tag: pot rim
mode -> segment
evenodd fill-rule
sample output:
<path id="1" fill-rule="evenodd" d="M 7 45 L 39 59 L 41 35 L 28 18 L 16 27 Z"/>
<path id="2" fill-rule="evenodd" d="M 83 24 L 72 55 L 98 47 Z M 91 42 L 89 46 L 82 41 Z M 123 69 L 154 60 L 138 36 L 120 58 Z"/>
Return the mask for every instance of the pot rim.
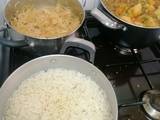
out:
<path id="1" fill-rule="evenodd" d="M 79 3 L 82 13 L 82 19 L 80 23 L 73 31 L 61 36 L 47 37 L 38 37 L 30 36 L 26 34 L 16 30 L 9 22 L 7 18 L 6 17 L 6 9 L 10 1 L 11 0 L 8 0 L 6 4 L 5 5 L 3 13 L 3 17 L 5 21 L 6 24 L 12 29 L 16 32 L 26 37 L 28 37 L 34 39 L 49 40 L 53 40 L 57 39 L 64 38 L 71 35 L 77 31 L 82 25 L 84 23 L 85 17 L 86 14 L 84 9 L 80 2 L 79 1 L 79 0 L 76 1 Z"/>

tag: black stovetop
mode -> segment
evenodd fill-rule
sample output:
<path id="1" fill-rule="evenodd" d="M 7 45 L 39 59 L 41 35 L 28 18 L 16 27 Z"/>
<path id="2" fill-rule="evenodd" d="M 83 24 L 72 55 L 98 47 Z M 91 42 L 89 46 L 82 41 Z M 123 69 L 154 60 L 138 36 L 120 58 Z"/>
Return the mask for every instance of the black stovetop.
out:
<path id="1" fill-rule="evenodd" d="M 129 103 L 135 102 L 140 100 L 140 96 L 144 91 L 152 89 L 156 89 L 160 90 L 160 45 L 158 44 L 139 50 L 138 55 L 132 49 L 131 55 L 124 55 L 120 54 L 116 49 L 115 51 L 115 46 L 113 42 L 120 37 L 120 32 L 111 30 L 104 27 L 97 21 L 90 16 L 88 16 L 83 26 L 79 30 L 80 36 L 94 43 L 96 47 L 96 51 L 95 64 L 99 69 L 103 71 L 108 78 L 112 84 L 115 90 L 118 100 L 118 104 Z M 0 47 L 0 75 L 1 80 L 0 83 L 1 85 L 8 75 L 18 67 L 26 62 L 39 56 L 34 54 L 34 52 L 30 51 L 29 48 L 10 48 Z M 144 114 L 140 106 L 133 106 L 119 109 L 119 120 L 145 120 L 147 119 Z"/>

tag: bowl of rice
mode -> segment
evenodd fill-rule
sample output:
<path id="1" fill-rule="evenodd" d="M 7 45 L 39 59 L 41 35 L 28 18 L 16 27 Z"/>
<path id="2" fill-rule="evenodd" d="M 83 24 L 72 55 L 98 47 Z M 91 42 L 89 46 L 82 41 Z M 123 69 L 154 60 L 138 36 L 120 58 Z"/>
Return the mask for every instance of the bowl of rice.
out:
<path id="1" fill-rule="evenodd" d="M 23 65 L 16 70 L 10 75 L 2 86 L 0 90 L 0 120 L 66 120 L 117 120 L 118 112 L 116 96 L 112 86 L 109 81 L 102 72 L 93 65 L 79 58 L 74 57 L 66 55 L 51 55 L 47 56 L 44 56 L 33 60 Z"/>

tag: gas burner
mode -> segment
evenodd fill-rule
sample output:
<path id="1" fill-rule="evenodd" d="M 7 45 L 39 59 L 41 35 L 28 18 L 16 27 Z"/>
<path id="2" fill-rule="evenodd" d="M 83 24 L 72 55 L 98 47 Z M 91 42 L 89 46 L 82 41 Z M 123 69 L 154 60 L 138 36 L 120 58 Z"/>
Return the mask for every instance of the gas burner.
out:
<path id="1" fill-rule="evenodd" d="M 116 45 L 114 49 L 115 50 L 122 55 L 129 55 L 127 56 L 133 55 L 132 50 L 128 48 L 121 47 Z M 136 55 L 138 52 L 138 50 L 137 49 L 133 49 L 133 50 Z"/>
<path id="2" fill-rule="evenodd" d="M 143 95 L 142 100 L 145 104 L 142 105 L 142 106 L 144 110 L 147 114 L 147 117 L 150 119 L 156 120 L 160 120 L 160 91 L 158 90 L 151 90 L 149 91 L 148 91 Z"/>

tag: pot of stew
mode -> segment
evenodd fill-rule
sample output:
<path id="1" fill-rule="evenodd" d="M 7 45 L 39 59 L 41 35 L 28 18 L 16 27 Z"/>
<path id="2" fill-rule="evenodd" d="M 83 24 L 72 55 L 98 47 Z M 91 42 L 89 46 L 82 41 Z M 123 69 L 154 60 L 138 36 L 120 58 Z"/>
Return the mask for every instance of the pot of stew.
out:
<path id="1" fill-rule="evenodd" d="M 4 17 L 6 25 L 6 29 L 5 29 L 11 37 L 11 40 L 6 40 L 8 39 L 1 38 L 0 43 L 1 43 L 8 46 L 15 47 L 30 45 L 32 46 L 36 45 L 43 46 L 47 46 L 55 44 L 57 44 L 57 42 L 62 41 L 59 43 L 63 43 L 63 42 L 66 38 L 71 36 L 82 24 L 84 20 L 85 16 L 85 13 L 82 6 L 78 0 L 26 0 L 9 0 L 6 5 L 4 11 Z M 10 34 L 10 30 L 17 34 L 21 40 L 19 41 L 14 41 L 12 40 L 13 36 L 14 35 Z"/>
<path id="2" fill-rule="evenodd" d="M 112 29 L 117 30 L 117 29 L 122 31 L 122 37 L 117 42 L 117 44 L 124 46 L 122 47 L 133 48 L 144 48 L 144 47 L 152 45 L 160 41 L 160 1 L 154 0 L 101 0 L 101 3 L 98 8 L 92 9 L 91 14 L 107 27 L 111 28 Z"/>

